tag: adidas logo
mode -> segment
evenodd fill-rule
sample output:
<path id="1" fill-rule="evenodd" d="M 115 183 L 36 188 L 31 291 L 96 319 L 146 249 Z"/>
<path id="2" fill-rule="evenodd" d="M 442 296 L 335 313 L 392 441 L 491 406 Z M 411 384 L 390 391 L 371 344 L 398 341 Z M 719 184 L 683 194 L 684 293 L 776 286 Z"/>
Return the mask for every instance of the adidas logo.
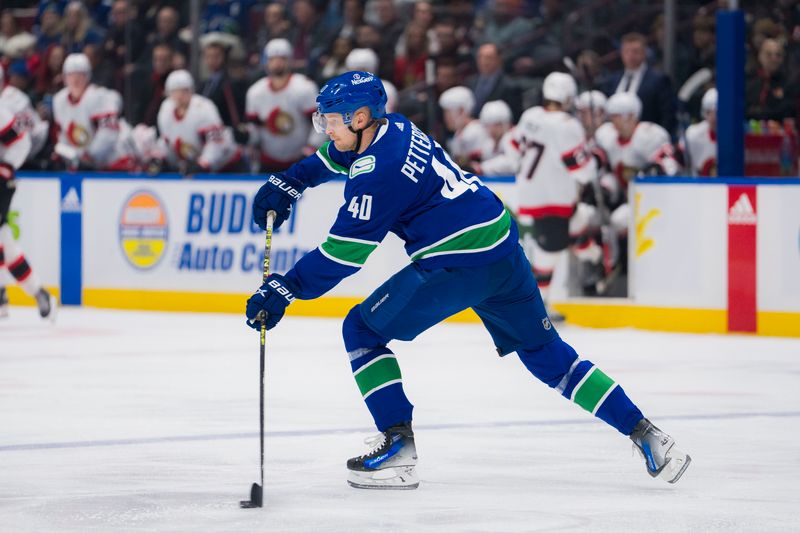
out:
<path id="1" fill-rule="evenodd" d="M 754 208 L 747 194 L 742 193 L 736 201 L 733 206 L 730 207 L 728 214 L 728 224 L 747 225 L 753 225 L 757 223 L 757 216 Z"/>

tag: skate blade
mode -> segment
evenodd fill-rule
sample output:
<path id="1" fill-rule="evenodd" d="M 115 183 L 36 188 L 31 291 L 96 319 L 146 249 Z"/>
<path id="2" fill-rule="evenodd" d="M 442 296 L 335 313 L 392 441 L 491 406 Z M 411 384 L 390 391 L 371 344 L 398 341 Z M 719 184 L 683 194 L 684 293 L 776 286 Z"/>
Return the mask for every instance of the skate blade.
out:
<path id="1" fill-rule="evenodd" d="M 687 454 L 681 454 L 681 457 L 672 457 L 668 464 L 663 468 L 658 477 L 672 484 L 676 483 L 683 475 L 691 463 L 691 457 Z"/>
<path id="2" fill-rule="evenodd" d="M 412 490 L 418 488 L 419 484 L 419 479 L 413 466 L 387 468 L 370 472 L 349 470 L 347 482 L 350 486 L 361 489 L 394 490 Z"/>

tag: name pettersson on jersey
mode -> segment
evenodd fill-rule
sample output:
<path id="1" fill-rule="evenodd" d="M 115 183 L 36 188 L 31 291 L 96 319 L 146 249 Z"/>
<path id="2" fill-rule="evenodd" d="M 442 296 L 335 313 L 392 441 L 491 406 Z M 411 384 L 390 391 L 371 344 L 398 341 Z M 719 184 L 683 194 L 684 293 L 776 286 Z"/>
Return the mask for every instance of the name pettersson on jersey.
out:
<path id="1" fill-rule="evenodd" d="M 370 82 L 373 81 L 374 77 L 372 76 L 362 77 L 359 73 L 355 73 L 351 82 L 352 85 L 357 85 Z"/>

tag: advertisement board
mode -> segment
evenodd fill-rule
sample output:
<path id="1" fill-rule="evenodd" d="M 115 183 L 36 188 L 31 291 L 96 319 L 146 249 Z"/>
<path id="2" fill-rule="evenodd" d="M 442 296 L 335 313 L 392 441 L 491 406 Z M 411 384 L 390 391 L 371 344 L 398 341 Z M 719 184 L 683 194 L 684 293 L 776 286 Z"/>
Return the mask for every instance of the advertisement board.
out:
<path id="1" fill-rule="evenodd" d="M 94 179 L 83 182 L 83 290 L 114 289 L 239 294 L 251 293 L 260 284 L 264 249 L 264 233 L 252 223 L 251 206 L 252 200 L 261 183 L 257 181 L 218 181 Z M 294 208 L 292 217 L 274 233 L 270 267 L 273 272 L 284 273 L 301 257 L 324 241 L 342 203 L 344 182 L 334 181 L 306 191 Z M 365 297 L 387 278 L 409 262 L 399 239 L 390 233 L 368 260 L 364 268 L 333 289 L 329 296 Z"/>
<path id="2" fill-rule="evenodd" d="M 60 181 L 56 179 L 42 179 L 38 180 L 18 180 L 17 190 L 12 199 L 9 215 L 9 225 L 27 260 L 45 286 L 55 288 L 59 286 L 60 266 L 60 233 L 61 229 L 60 204 Z M 16 283 L 5 269 L 0 269 L 0 282 L 10 287 Z M 15 296 L 20 293 L 15 289 L 10 291 L 12 301 L 16 300 Z"/>
<path id="3" fill-rule="evenodd" d="M 800 187 L 774 186 L 759 186 L 757 201 L 758 206 L 757 245 L 757 305 L 759 310 L 800 313 Z"/>
<path id="4" fill-rule="evenodd" d="M 629 252 L 630 290 L 634 303 L 647 306 L 713 309 L 725 309 L 727 305 L 727 224 L 725 214 L 727 210 L 727 188 L 724 184 L 712 185 L 636 183 L 632 193 L 632 206 L 633 217 L 629 231 Z"/>

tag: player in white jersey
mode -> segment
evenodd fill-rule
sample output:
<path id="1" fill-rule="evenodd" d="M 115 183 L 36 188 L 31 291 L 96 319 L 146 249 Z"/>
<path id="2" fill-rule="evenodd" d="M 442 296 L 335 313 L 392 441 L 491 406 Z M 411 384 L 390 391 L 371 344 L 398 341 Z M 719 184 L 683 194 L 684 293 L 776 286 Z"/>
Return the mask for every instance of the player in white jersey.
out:
<path id="1" fill-rule="evenodd" d="M 575 99 L 575 114 L 580 121 L 586 133 L 587 142 L 593 143 L 594 136 L 596 131 L 607 119 L 605 112 L 605 108 L 607 103 L 607 98 L 603 93 L 597 90 L 583 92 Z"/>
<path id="2" fill-rule="evenodd" d="M 10 202 L 16 190 L 16 171 L 28 157 L 31 147 L 31 142 L 25 130 L 17 126 L 16 116 L 4 107 L 0 107 L 0 270 L 6 270 L 27 293 L 35 299 L 41 316 L 45 318 L 55 319 L 56 299 L 44 288 L 30 266 L 14 238 L 9 218 Z M 8 315 L 8 297 L 5 287 L 0 286 L 0 318 Z"/>
<path id="3" fill-rule="evenodd" d="M 55 152 L 67 167 L 73 169 L 78 167 L 107 170 L 131 170 L 135 168 L 136 162 L 131 150 L 130 143 L 120 133 L 119 117 L 120 109 L 120 100 L 117 92 L 90 84 L 91 68 L 87 56 L 83 54 L 71 54 L 65 59 L 62 70 L 66 86 L 53 97 L 53 115 L 58 134 Z"/>
<path id="4" fill-rule="evenodd" d="M 458 86 L 445 90 L 439 98 L 439 105 L 443 110 L 445 124 L 448 130 L 453 132 L 453 136 L 447 143 L 449 153 L 459 166 L 471 168 L 471 161 L 480 161 L 493 152 L 494 143 L 490 135 L 481 122 L 470 115 L 475 105 L 475 99 L 471 90 L 463 86 Z"/>
<path id="5" fill-rule="evenodd" d="M 160 137 L 157 150 L 152 154 L 155 159 L 184 174 L 189 174 L 227 171 L 232 172 L 245 170 L 242 159 L 242 150 L 234 141 L 231 130 L 225 126 L 215 105 L 210 99 L 194 93 L 194 80 L 187 70 L 178 70 L 169 74 L 165 82 L 165 92 L 168 96 L 161 105 L 157 118 L 157 123 Z M 149 161 L 148 172 L 153 173 L 160 169 L 160 164 Z"/>
<path id="6" fill-rule="evenodd" d="M 658 124 L 639 121 L 642 103 L 634 93 L 624 92 L 612 95 L 607 102 L 606 111 L 611 121 L 599 127 L 595 136 L 598 145 L 605 153 L 608 164 L 616 180 L 602 179 L 603 187 L 610 190 L 611 204 L 618 204 L 611 216 L 611 221 L 622 235 L 627 231 L 629 212 L 626 197 L 628 182 L 638 175 L 676 175 L 679 169 L 679 165 L 675 158 L 672 144 L 668 132 Z"/>
<path id="7" fill-rule="evenodd" d="M 717 149 L 716 132 L 717 92 L 716 88 L 711 88 L 704 94 L 701 104 L 701 110 L 704 120 L 687 128 L 685 138 L 681 140 L 680 147 L 686 165 L 689 169 L 692 176 L 708 177 L 717 175 Z"/>
<path id="8" fill-rule="evenodd" d="M 515 174 L 519 163 L 519 154 L 514 141 L 515 132 L 510 108 L 505 102 L 498 100 L 486 102 L 481 109 L 478 120 L 484 125 L 494 144 L 491 153 L 483 155 L 483 160 L 471 164 L 472 170 L 477 174 L 487 176 L 503 176 Z"/>
<path id="9" fill-rule="evenodd" d="M 315 100 L 318 88 L 314 82 L 302 74 L 291 72 L 289 63 L 293 50 L 291 44 L 285 39 L 273 39 L 266 44 L 264 51 L 267 63 L 267 76 L 256 81 L 247 91 L 245 111 L 248 122 L 249 144 L 258 148 L 258 157 L 261 171 L 283 170 L 306 155 L 312 154 L 325 139 L 312 129 L 311 116 L 316 110 Z"/>
<path id="10" fill-rule="evenodd" d="M 594 216 L 594 207 L 579 202 L 581 189 L 598 176 L 596 162 L 587 149 L 584 130 L 580 122 L 569 112 L 576 94 L 576 83 L 569 74 L 554 72 L 546 77 L 543 86 L 544 106 L 531 108 L 524 112 L 515 128 L 515 141 L 520 157 L 516 180 L 519 199 L 518 221 L 526 251 L 533 256 L 534 273 L 543 296 L 547 300 L 553 275 L 563 254 L 569 249 L 581 260 L 595 264 L 600 262 L 603 252 L 588 232 Z"/>
<path id="11" fill-rule="evenodd" d="M 27 160 L 33 159 L 46 143 L 49 131 L 49 123 L 42 120 L 34 109 L 28 95 L 11 85 L 5 85 L 3 70 L 0 67 L 0 107 L 10 111 L 15 117 L 17 129 L 27 132 L 31 142 L 31 149 Z"/>
<path id="12" fill-rule="evenodd" d="M 345 61 L 345 65 L 348 70 L 359 71 L 364 71 L 372 73 L 377 73 L 380 65 L 378 56 L 372 49 L 366 48 L 356 48 L 349 53 Z M 395 86 L 389 81 L 385 80 L 381 80 L 387 97 L 386 110 L 387 113 L 395 112 L 397 108 L 398 92 Z"/>

